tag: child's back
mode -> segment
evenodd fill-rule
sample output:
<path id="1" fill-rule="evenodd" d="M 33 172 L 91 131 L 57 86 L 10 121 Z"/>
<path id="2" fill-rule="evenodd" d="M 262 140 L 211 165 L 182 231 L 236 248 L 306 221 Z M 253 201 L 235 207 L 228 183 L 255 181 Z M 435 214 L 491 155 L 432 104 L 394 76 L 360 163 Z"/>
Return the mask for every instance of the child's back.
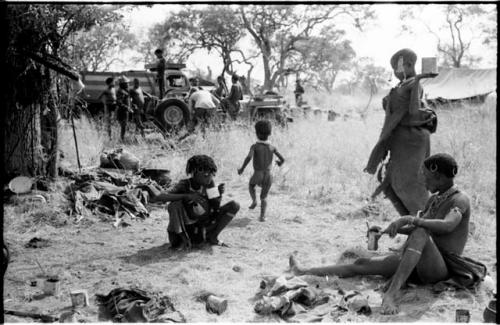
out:
<path id="1" fill-rule="evenodd" d="M 257 141 L 253 146 L 253 158 L 252 156 L 254 170 L 257 171 L 266 171 L 264 170 L 270 171 L 273 160 L 273 156 L 275 151 L 275 148 L 267 142 L 261 141 Z"/>

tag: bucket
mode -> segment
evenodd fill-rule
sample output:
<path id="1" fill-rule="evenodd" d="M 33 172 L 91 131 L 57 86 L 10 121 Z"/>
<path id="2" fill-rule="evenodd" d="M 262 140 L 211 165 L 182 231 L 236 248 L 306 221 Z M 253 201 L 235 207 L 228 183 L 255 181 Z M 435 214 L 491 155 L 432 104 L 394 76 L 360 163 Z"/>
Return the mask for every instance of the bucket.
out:
<path id="1" fill-rule="evenodd" d="M 46 279 L 44 283 L 44 287 L 43 292 L 48 295 L 52 295 L 56 296 L 59 295 L 60 289 L 60 282 L 59 278 L 55 277 L 51 277 L 47 279 Z"/>
<path id="2" fill-rule="evenodd" d="M 70 293 L 71 300 L 73 308 L 81 308 L 85 307 L 89 305 L 88 295 L 86 290 L 76 290 L 71 292 Z"/>

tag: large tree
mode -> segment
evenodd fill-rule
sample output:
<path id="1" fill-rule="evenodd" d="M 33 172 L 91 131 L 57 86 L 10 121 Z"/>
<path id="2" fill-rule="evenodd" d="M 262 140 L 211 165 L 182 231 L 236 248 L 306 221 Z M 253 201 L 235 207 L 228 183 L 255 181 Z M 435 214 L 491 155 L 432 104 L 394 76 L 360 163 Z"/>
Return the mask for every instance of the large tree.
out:
<path id="1" fill-rule="evenodd" d="M 241 25 L 240 19 L 231 6 L 224 6 L 218 5 L 214 6 L 197 7 L 187 6 L 182 10 L 165 19 L 163 23 L 157 24 L 151 28 L 150 32 L 151 38 L 146 42 L 145 47 L 151 51 L 154 47 L 158 47 L 167 49 L 167 59 L 174 61 L 184 61 L 197 50 L 204 49 L 210 52 L 215 51 L 220 55 L 223 65 L 223 69 L 222 73 L 227 72 L 230 74 L 236 73 L 234 63 L 239 61 L 251 65 L 250 57 L 240 50 L 238 43 L 244 35 Z"/>
<path id="2" fill-rule="evenodd" d="M 65 88 L 62 83 L 67 77 L 78 79 L 77 73 L 65 62 L 62 54 L 70 36 L 81 30 L 87 30 L 97 23 L 105 23 L 116 19 L 118 15 L 107 7 L 89 5 L 7 4 L 5 18 L 7 41 L 6 58 L 4 62 L 4 78 L 10 81 L 4 85 L 3 97 L 5 119 L 3 121 L 4 145 L 3 174 L 46 175 L 57 176 L 58 152 L 58 125 L 61 93 Z"/>
<path id="3" fill-rule="evenodd" d="M 426 6 L 407 6 L 401 12 L 401 20 L 406 23 L 402 24 L 402 31 L 412 34 L 415 33 L 414 27 L 416 22 L 423 25 L 427 31 L 435 37 L 437 42 L 437 50 L 440 55 L 440 63 L 444 66 L 459 68 L 465 65 L 472 66 L 481 61 L 481 57 L 477 55 L 473 55 L 470 50 L 473 42 L 478 42 L 496 47 L 496 8 L 492 6 L 472 4 L 468 5 L 463 5 L 449 4 L 431 8 Z M 442 23 L 435 23 L 438 21 Z"/>
<path id="4" fill-rule="evenodd" d="M 318 36 L 312 36 L 307 40 L 297 43 L 297 48 L 298 54 L 289 64 L 296 67 L 295 69 L 302 77 L 306 82 L 316 88 L 322 88 L 328 92 L 332 91 L 337 75 L 341 70 L 350 70 L 352 61 L 356 54 L 351 46 L 350 41 L 345 39 L 345 31 L 336 29 L 329 26 L 322 29 Z"/>
<path id="5" fill-rule="evenodd" d="M 254 5 L 250 6 L 240 6 L 240 12 L 245 28 L 252 37 L 261 54 L 264 71 L 264 89 L 270 89 L 282 80 L 286 74 L 290 73 L 295 67 L 288 67 L 288 62 L 298 52 L 297 43 L 302 41 L 309 40 L 319 29 L 343 16 L 351 19 L 355 26 L 360 27 L 360 22 L 369 19 L 373 14 L 369 6 L 351 5 L 301 5 L 297 6 L 283 5 Z"/>
<path id="6" fill-rule="evenodd" d="M 88 71 L 92 72 L 99 71 L 107 71 L 113 63 L 118 62 L 124 63 L 120 58 L 121 52 L 132 48 L 137 42 L 135 35 L 129 31 L 129 26 L 125 23 L 121 21 L 113 22 L 99 26 L 94 26 L 88 31 L 80 31 L 71 37 L 68 41 L 67 52 L 67 56 L 71 61 L 72 65 L 80 71 Z"/>

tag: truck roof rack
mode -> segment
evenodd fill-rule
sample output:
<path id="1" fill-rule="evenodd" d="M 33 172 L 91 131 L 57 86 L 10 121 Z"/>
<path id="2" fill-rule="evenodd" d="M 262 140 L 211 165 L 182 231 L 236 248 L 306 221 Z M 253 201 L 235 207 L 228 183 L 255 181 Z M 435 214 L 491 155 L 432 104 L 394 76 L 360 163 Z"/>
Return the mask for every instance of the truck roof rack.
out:
<path id="1" fill-rule="evenodd" d="M 177 63 L 167 62 L 166 65 L 166 69 L 175 70 L 180 70 L 187 67 L 186 66 L 184 63 Z M 144 68 L 152 71 L 156 71 L 156 68 L 157 64 L 155 63 L 150 63 L 152 64 L 146 64 Z"/>

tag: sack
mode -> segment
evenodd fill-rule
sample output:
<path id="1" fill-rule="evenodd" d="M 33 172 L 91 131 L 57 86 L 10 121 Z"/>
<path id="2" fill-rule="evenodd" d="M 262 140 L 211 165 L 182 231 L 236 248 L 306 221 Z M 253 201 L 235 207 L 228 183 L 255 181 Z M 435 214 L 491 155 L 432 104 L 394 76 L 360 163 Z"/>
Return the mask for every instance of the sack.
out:
<path id="1" fill-rule="evenodd" d="M 135 171 L 139 170 L 140 164 L 140 160 L 136 156 L 131 153 L 120 148 L 121 149 L 116 149 L 110 152 L 108 151 L 103 152 L 100 157 L 100 167 L 105 168 L 113 168 L 131 170 Z"/>
<path id="2" fill-rule="evenodd" d="M 419 113 L 421 117 L 420 120 L 425 121 L 427 122 L 421 127 L 428 129 L 430 133 L 435 133 L 437 128 L 438 121 L 436 112 L 430 108 L 426 107 L 419 109 Z"/>

